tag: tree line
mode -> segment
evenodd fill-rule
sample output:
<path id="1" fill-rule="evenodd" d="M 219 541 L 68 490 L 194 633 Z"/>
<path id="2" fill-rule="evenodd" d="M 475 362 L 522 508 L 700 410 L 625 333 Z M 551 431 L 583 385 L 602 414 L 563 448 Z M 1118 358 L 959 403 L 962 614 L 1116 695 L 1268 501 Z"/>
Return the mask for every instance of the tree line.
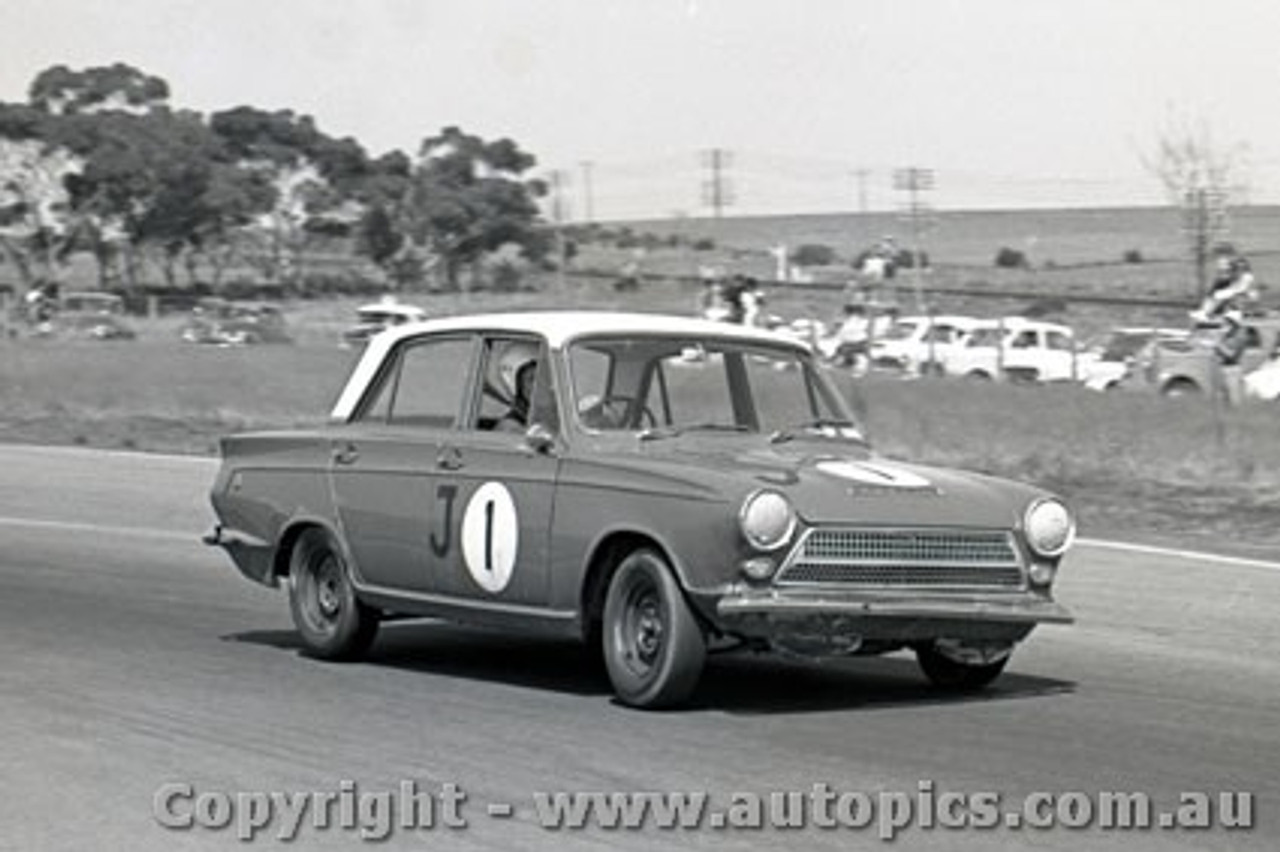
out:
<path id="1" fill-rule="evenodd" d="M 0 253 L 21 288 L 62 280 L 72 254 L 91 253 L 103 288 L 138 288 L 157 270 L 167 286 L 206 284 L 217 289 L 231 269 L 251 266 L 266 281 L 287 287 L 300 283 L 307 253 L 338 245 L 378 266 L 393 285 L 410 286 L 431 277 L 442 287 L 457 288 L 464 272 L 494 252 L 510 250 L 534 262 L 547 257 L 551 243 L 536 201 L 547 193 L 545 182 L 529 176 L 537 161 L 510 139 L 486 140 L 452 126 L 424 139 L 414 157 L 396 149 L 374 157 L 354 138 L 329 136 L 308 115 L 241 105 L 207 115 L 171 106 L 169 83 L 132 66 L 121 64 L 77 70 L 58 65 L 36 75 L 23 103 L 0 102 Z"/>

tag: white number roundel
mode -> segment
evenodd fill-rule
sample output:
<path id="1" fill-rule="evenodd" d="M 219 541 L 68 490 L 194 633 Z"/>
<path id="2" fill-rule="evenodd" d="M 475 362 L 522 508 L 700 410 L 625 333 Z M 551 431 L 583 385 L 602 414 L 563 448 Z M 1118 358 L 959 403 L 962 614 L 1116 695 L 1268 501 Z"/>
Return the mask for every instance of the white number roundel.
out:
<path id="1" fill-rule="evenodd" d="M 490 481 L 479 487 L 468 502 L 462 522 L 462 552 L 468 571 L 479 586 L 491 593 L 500 592 L 509 584 L 517 556 L 518 542 L 518 518 L 513 498 L 509 490 L 500 482 Z"/>

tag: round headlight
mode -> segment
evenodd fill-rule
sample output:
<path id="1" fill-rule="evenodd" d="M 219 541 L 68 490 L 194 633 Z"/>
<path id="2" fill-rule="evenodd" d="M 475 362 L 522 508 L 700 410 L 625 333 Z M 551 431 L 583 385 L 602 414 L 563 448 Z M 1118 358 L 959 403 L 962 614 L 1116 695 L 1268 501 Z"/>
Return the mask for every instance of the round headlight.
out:
<path id="1" fill-rule="evenodd" d="M 1024 520 L 1024 529 L 1028 544 L 1035 553 L 1044 557 L 1055 557 L 1064 553 L 1071 544 L 1075 534 L 1075 524 L 1070 512 L 1063 503 L 1055 499 L 1050 498 L 1035 502 L 1027 510 Z"/>
<path id="2" fill-rule="evenodd" d="M 744 502 L 739 514 L 740 527 L 744 536 L 753 547 L 767 551 L 781 547 L 790 539 L 796 524 L 796 514 L 789 500 L 777 491 L 757 491 L 748 496 Z"/>

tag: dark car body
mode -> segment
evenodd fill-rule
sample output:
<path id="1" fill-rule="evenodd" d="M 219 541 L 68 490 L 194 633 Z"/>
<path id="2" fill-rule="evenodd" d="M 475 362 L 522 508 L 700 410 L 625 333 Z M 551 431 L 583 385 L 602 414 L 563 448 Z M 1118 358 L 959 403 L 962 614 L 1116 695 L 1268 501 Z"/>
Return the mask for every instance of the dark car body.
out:
<path id="1" fill-rule="evenodd" d="M 58 299 L 57 308 L 49 324 L 49 333 L 65 338 L 109 341 L 133 340 L 137 336 L 135 331 L 124 318 L 125 309 L 123 298 L 116 294 L 93 291 L 71 291 L 62 294 Z"/>
<path id="2" fill-rule="evenodd" d="M 1167 396 L 1208 393 L 1221 381 L 1217 348 L 1223 339 L 1224 326 L 1206 326 L 1194 329 L 1185 337 L 1158 337 L 1150 341 L 1132 357 L 1127 372 L 1113 387 L 1120 390 L 1152 392 Z M 1244 316 L 1243 323 L 1244 346 L 1238 365 L 1242 373 L 1254 370 L 1266 362 L 1280 345 L 1280 315 Z"/>
<path id="3" fill-rule="evenodd" d="M 225 548 L 243 575 L 265 585 L 288 584 L 296 622 L 313 653 L 336 657 L 364 650 L 377 620 L 391 614 L 429 615 L 601 641 L 615 688 L 626 703 L 658 707 L 687 697 L 709 641 L 732 639 L 751 647 L 813 654 L 878 653 L 911 647 L 935 683 L 978 687 L 998 675 L 1012 648 L 1038 623 L 1071 620 L 1051 596 L 1052 577 L 1073 533 L 1066 508 L 1040 489 L 988 477 L 885 460 L 872 453 L 806 345 L 761 330 L 672 317 L 564 312 L 460 317 L 405 326 L 371 339 L 323 429 L 226 437 L 212 499 L 219 524 L 206 540 Z M 514 351 L 537 370 L 519 429 L 503 428 L 515 400 L 504 388 L 504 365 Z"/>

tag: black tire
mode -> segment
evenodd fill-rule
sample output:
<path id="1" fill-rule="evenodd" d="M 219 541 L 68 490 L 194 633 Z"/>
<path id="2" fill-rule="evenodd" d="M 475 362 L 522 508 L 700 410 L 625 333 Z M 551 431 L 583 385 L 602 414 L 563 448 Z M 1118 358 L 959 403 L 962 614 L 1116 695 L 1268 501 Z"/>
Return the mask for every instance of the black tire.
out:
<path id="1" fill-rule="evenodd" d="M 641 548 L 625 557 L 611 579 L 604 608 L 602 647 L 606 668 L 616 694 L 622 702 L 632 707 L 655 709 L 679 704 L 689 697 L 698 682 L 706 657 L 705 637 L 665 559 L 653 550 Z"/>
<path id="2" fill-rule="evenodd" d="M 291 553 L 288 587 L 291 615 L 308 654 L 326 660 L 350 660 L 360 658 L 374 641 L 379 625 L 379 613 L 360 602 L 355 594 L 341 550 L 326 531 L 315 527 L 302 532 Z"/>
<path id="3" fill-rule="evenodd" d="M 1189 379 L 1175 379 L 1165 385 L 1162 392 L 1164 396 L 1171 398 L 1176 398 L 1190 396 L 1196 396 L 1201 393 L 1201 389 L 1197 383 Z"/>
<path id="4" fill-rule="evenodd" d="M 917 659 L 921 669 L 932 684 L 939 689 L 951 692 L 972 692 L 986 687 L 999 677 L 1010 659 L 1010 654 L 994 662 L 983 664 L 973 664 L 958 662 L 943 654 L 933 645 L 916 647 Z"/>
<path id="5" fill-rule="evenodd" d="M 973 370 L 966 374 L 966 377 L 975 381 L 988 382 L 992 380 L 992 376 L 984 370 Z"/>

